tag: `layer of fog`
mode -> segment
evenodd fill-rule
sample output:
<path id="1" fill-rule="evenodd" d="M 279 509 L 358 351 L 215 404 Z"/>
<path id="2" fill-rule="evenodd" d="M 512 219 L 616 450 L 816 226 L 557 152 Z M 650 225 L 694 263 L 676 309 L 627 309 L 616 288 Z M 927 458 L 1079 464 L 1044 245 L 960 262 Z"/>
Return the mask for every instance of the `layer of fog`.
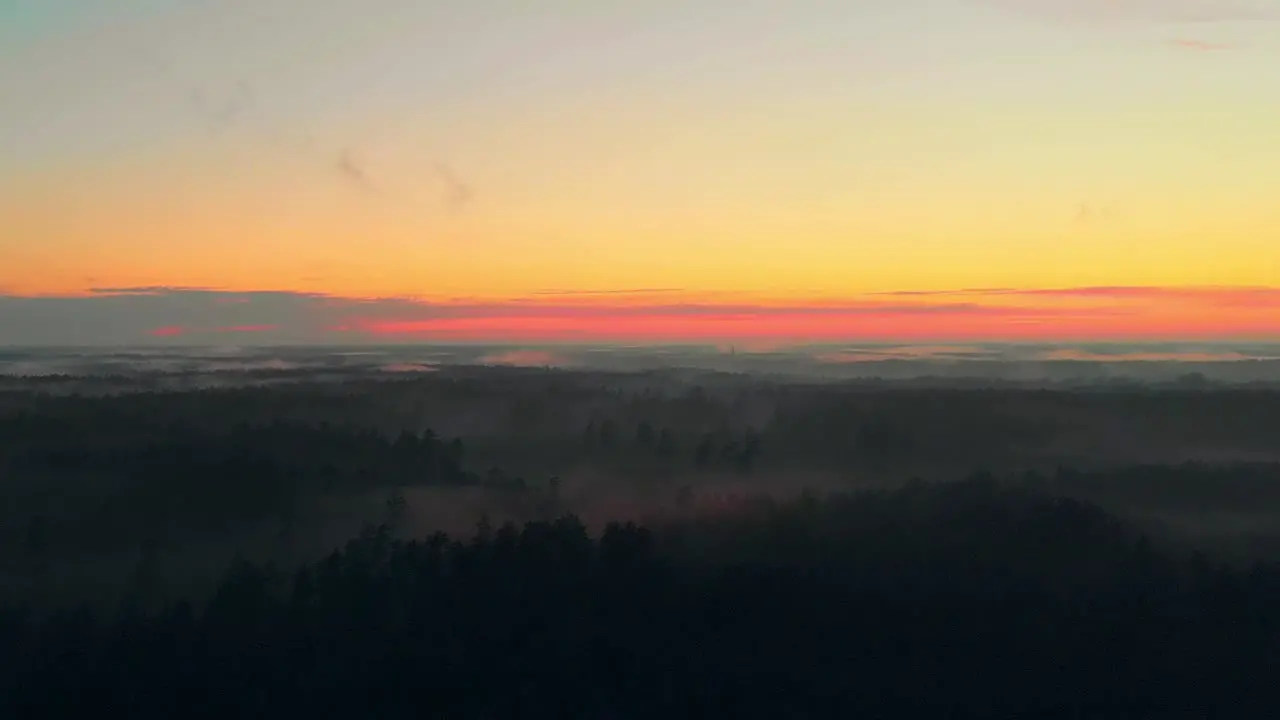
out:
<path id="1" fill-rule="evenodd" d="M 730 373 L 810 381 L 878 381 L 921 384 L 1004 384 L 1062 386 L 1157 384 L 1244 384 L 1280 386 L 1280 344 L 1165 344 L 1001 345 L 833 345 L 767 349 L 703 346 L 453 346 L 433 345 L 348 348 L 302 347 L 259 348 L 248 347 L 91 350 L 85 349 L 12 349 L 0 352 L 0 378 L 110 377 L 135 382 L 145 379 L 155 390 L 217 385 L 253 385 L 292 379 L 343 379 L 355 376 L 415 374 L 476 365 L 609 372 Z"/>

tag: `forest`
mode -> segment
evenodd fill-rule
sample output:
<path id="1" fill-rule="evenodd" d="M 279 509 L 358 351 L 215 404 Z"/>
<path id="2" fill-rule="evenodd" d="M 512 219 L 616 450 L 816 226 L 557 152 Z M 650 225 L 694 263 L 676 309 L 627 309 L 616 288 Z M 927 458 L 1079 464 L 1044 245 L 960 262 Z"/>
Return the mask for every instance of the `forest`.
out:
<path id="1" fill-rule="evenodd" d="M 1270 614 L 1280 595 L 1280 393 L 1256 389 L 1105 387 L 1064 390 L 804 383 L 743 376 L 461 367 L 422 375 L 141 390 L 96 379 L 93 393 L 54 391 L 51 382 L 10 383 L 0 397 L 0 707 L 5 717 L 55 717 L 118 709 L 130 717 L 234 717 L 289 711 L 395 717 L 905 716 L 1040 717 L 1262 716 L 1279 708 L 1264 669 L 1280 659 L 1280 641 Z"/>

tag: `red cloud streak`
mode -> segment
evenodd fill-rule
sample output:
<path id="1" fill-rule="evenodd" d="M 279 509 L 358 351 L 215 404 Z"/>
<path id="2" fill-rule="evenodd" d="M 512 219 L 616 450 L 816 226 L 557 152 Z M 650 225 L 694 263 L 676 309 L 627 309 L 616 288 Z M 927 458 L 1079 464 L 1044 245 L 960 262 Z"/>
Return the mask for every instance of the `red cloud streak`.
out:
<path id="1" fill-rule="evenodd" d="M 1018 339 L 1030 340 L 1207 337 L 1280 336 L 1280 317 L 1232 317 L 1224 314 L 1200 317 L 1156 317 L 1073 314 L 1044 317 L 994 316 L 981 314 L 933 316 L 891 314 L 813 315 L 799 311 L 786 315 L 751 316 L 739 315 L 588 317 L 557 316 L 529 317 L 438 318 L 413 321 L 383 321 L 368 318 L 348 325 L 354 329 L 378 336 L 481 341 L 503 339 L 527 341 L 580 339 L 678 341 L 744 338 L 772 338 L 794 340 L 893 339 L 913 340 Z"/>

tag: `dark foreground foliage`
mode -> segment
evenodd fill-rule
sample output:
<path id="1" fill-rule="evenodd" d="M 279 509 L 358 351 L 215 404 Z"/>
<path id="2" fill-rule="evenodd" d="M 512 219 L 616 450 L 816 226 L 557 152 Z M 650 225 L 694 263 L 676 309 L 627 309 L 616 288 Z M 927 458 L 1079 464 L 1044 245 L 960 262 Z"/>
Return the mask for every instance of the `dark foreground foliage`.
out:
<path id="1" fill-rule="evenodd" d="M 999 718 L 1274 717 L 1280 694 L 1271 677 L 1280 657 L 1275 611 L 1280 605 L 1280 571 L 1233 572 L 1166 556 L 1097 508 L 974 479 L 961 483 L 783 503 L 747 503 L 718 518 L 651 528 L 615 524 L 596 539 L 574 517 L 522 527 L 481 528 L 474 539 L 395 540 L 385 529 L 371 530 L 330 557 L 286 577 L 246 563 L 234 569 L 208 601 L 148 611 L 126 608 L 110 618 L 66 611 L 44 619 L 34 611 L 9 607 L 0 623 L 2 717 L 242 718 L 246 717 L 601 718 L 702 717 Z"/>

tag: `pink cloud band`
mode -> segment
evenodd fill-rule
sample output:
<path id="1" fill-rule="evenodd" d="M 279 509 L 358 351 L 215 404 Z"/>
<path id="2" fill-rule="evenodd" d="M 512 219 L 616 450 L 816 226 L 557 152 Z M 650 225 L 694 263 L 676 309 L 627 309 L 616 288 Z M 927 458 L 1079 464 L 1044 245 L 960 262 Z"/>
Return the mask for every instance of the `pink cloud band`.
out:
<path id="1" fill-rule="evenodd" d="M 79 335 L 64 342 L 127 342 L 129 338 L 181 338 L 185 341 L 215 340 L 222 335 L 251 335 L 268 342 L 405 341 L 657 341 L 905 339 L 913 342 L 1018 339 L 1216 338 L 1221 337 L 1280 338 L 1280 287 L 1151 287 L 1101 286 L 1028 289 L 997 288 L 867 294 L 835 302 L 743 300 L 745 296 L 711 298 L 665 291 L 657 298 L 653 292 L 534 295 L 501 301 L 359 298 L 292 292 L 237 292 L 184 288 L 125 288 L 74 297 L 0 297 L 0 334 L 11 344 L 59 344 L 72 328 Z"/>

